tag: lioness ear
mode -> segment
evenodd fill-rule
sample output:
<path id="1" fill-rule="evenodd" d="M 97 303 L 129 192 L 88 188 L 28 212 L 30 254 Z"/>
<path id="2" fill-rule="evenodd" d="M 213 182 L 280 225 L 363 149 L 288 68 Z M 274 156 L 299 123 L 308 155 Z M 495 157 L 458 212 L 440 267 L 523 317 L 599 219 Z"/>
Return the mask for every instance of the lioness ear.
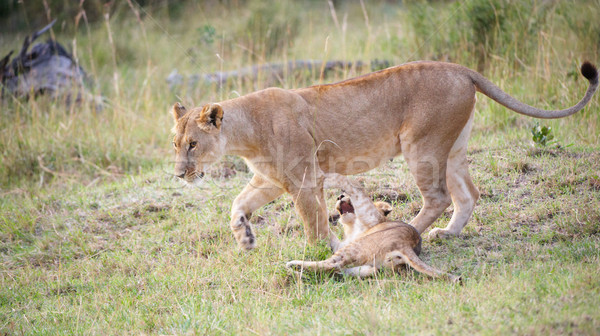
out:
<path id="1" fill-rule="evenodd" d="M 180 103 L 178 102 L 179 103 L 175 103 L 171 109 L 171 112 L 174 118 L 174 121 L 177 122 L 187 111 L 185 107 Z"/>
<path id="2" fill-rule="evenodd" d="M 197 125 L 201 128 L 208 131 L 215 129 L 218 130 L 220 129 L 222 122 L 223 115 L 223 111 L 222 107 L 218 104 L 206 104 L 203 108 L 196 119 Z"/>

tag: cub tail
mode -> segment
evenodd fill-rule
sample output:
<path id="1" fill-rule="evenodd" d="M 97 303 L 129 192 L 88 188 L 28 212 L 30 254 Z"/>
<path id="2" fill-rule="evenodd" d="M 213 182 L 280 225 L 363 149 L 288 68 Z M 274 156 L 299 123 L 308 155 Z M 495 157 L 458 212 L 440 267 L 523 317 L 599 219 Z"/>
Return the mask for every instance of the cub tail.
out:
<path id="1" fill-rule="evenodd" d="M 433 278 L 443 278 L 448 280 L 453 283 L 462 284 L 462 278 L 458 276 L 444 272 L 433 267 L 427 264 L 420 259 L 411 247 L 407 247 L 399 250 L 396 250 L 387 254 L 385 259 L 395 265 L 403 264 L 403 262 L 408 264 L 413 268 L 419 272 L 426 274 Z"/>

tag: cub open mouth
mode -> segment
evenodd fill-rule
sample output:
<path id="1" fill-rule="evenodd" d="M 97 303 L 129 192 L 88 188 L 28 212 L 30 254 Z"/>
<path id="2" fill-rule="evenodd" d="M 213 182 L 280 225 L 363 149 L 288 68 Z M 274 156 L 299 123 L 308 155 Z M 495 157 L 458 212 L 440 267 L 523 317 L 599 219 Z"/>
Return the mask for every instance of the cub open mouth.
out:
<path id="1" fill-rule="evenodd" d="M 336 205 L 336 210 L 342 215 L 346 213 L 354 213 L 354 208 L 351 202 L 350 198 L 347 197 L 343 194 L 338 197 Z"/>
<path id="2" fill-rule="evenodd" d="M 340 201 L 339 209 L 341 214 L 350 213 L 354 213 L 354 209 L 351 203 L 346 201 Z"/>

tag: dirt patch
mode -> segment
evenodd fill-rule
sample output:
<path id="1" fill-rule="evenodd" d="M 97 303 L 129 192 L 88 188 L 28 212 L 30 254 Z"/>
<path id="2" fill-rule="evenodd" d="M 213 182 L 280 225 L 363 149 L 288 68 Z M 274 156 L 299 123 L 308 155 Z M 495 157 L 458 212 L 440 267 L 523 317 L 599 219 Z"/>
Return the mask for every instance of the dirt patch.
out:
<path id="1" fill-rule="evenodd" d="M 485 200 L 495 201 L 499 201 L 501 199 L 502 195 L 499 191 L 491 188 L 481 186 L 477 186 L 477 187 L 480 192 L 480 199 Z"/>
<path id="2" fill-rule="evenodd" d="M 542 148 L 534 147 L 527 150 L 527 155 L 531 157 L 539 157 L 544 155 L 554 157 L 564 157 L 568 158 L 577 159 L 584 157 L 586 154 L 571 151 L 562 147 L 552 148 Z"/>
<path id="3" fill-rule="evenodd" d="M 591 177 L 588 179 L 588 183 L 591 189 L 596 190 L 600 190 L 600 178 L 596 177 Z"/>
<path id="4" fill-rule="evenodd" d="M 381 201 L 390 202 L 388 203 L 396 202 L 396 203 L 400 202 L 404 202 L 408 200 L 408 195 L 405 193 L 399 192 L 395 190 L 391 189 L 387 189 L 389 190 L 383 190 L 379 192 L 374 193 L 373 196 L 376 200 Z"/>
<path id="5" fill-rule="evenodd" d="M 153 203 L 146 205 L 144 209 L 148 212 L 157 212 L 169 210 L 171 209 L 171 206 L 167 204 L 161 203 Z"/>
<path id="6" fill-rule="evenodd" d="M 513 163 L 512 168 L 515 171 L 522 174 L 527 174 L 535 171 L 536 170 L 533 166 L 526 162 L 519 161 Z"/>
<path id="7" fill-rule="evenodd" d="M 278 223 L 274 223 L 270 225 L 271 232 L 277 236 L 290 236 L 295 237 L 300 236 L 304 234 L 304 229 L 302 223 L 294 218 L 296 217 L 291 217 L 289 221 L 285 225 L 281 225 Z"/>
<path id="8" fill-rule="evenodd" d="M 540 148 L 534 147 L 536 148 L 532 148 L 527 152 L 528 156 L 533 157 L 539 157 L 545 155 L 549 156 L 556 157 L 560 154 L 557 150 L 552 149 Z"/>
<path id="9" fill-rule="evenodd" d="M 260 215 L 255 215 L 257 216 L 253 216 L 252 221 L 254 226 L 258 228 L 266 226 L 268 224 L 266 218 Z"/>
<path id="10" fill-rule="evenodd" d="M 61 296 L 70 295 L 76 293 L 77 293 L 77 288 L 69 284 L 48 290 L 48 295 Z"/>

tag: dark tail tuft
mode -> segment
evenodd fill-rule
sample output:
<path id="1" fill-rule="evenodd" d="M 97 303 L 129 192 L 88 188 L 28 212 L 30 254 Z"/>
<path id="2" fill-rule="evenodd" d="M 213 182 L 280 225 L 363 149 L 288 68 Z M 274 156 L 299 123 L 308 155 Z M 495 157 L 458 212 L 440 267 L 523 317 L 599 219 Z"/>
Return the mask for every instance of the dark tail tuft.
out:
<path id="1" fill-rule="evenodd" d="M 581 68 L 581 72 L 584 77 L 589 80 L 591 84 L 598 82 L 598 72 L 596 67 L 588 61 L 586 61 L 582 64 Z"/>

